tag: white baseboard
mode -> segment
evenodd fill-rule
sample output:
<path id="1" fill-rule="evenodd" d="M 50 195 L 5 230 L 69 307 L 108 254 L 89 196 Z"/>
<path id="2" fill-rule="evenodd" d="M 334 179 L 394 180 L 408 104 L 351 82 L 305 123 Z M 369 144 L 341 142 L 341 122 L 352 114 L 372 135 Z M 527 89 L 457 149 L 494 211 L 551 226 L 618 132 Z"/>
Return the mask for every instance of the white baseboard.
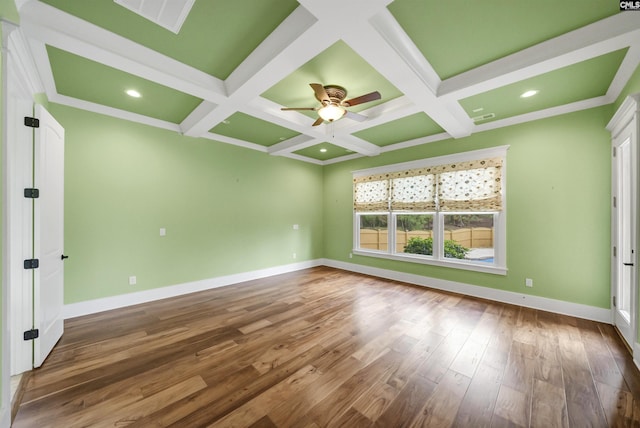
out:
<path id="1" fill-rule="evenodd" d="M 63 314 L 66 319 L 182 295 L 235 284 L 241 282 L 253 280 L 323 265 L 345 270 L 418 285 L 530 308 L 542 310 L 611 324 L 611 311 L 608 309 L 496 289 L 413 274 L 355 264 L 329 259 L 318 259 L 309 261 L 219 277 L 110 297 L 65 305 Z"/>
<path id="2" fill-rule="evenodd" d="M 272 276 L 318 266 L 322 265 L 322 260 L 318 259 L 247 272 L 218 277 L 148 290 L 64 305 L 63 318 L 67 319 L 148 302 L 206 290 L 230 285 L 238 283 Z"/>
<path id="3" fill-rule="evenodd" d="M 638 360 L 638 356 L 640 356 L 640 343 L 636 342 L 634 342 L 633 351 L 633 361 L 636 367 L 640 370 L 640 361 Z"/>
<path id="4" fill-rule="evenodd" d="M 326 266 L 408 283 L 462 294 L 535 309 L 611 324 L 611 311 L 608 309 L 536 296 L 495 289 L 474 285 L 445 280 L 390 270 L 348 263 L 330 259 L 323 259 L 322 264 Z"/>
<path id="5" fill-rule="evenodd" d="M 11 412 L 10 407 L 12 406 L 8 406 L 4 405 L 0 411 L 0 428 L 9 428 L 11 425 Z"/>

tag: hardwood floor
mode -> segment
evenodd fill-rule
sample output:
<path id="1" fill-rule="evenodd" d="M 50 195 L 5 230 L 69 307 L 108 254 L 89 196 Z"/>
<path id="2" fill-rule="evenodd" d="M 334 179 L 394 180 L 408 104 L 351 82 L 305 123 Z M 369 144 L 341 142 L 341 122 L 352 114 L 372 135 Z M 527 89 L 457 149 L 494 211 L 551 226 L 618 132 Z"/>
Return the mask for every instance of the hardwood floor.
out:
<path id="1" fill-rule="evenodd" d="M 614 329 L 609 325 L 488 301 L 322 267 L 69 320 L 63 337 L 41 369 L 35 370 L 28 381 L 13 427 L 326 427 L 477 427 L 528 426 L 537 427 L 638 426 L 640 422 L 640 375 Z"/>

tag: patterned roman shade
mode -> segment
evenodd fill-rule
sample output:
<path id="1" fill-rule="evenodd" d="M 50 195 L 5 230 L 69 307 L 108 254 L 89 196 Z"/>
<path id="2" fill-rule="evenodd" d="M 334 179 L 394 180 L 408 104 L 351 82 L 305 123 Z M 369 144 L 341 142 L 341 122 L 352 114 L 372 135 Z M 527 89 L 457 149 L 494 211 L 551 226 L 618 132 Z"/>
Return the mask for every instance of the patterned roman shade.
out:
<path id="1" fill-rule="evenodd" d="M 359 212 L 386 211 L 461 211 L 490 212 L 502 210 L 502 158 L 490 158 L 387 173 L 354 178 L 354 211 Z"/>
<path id="2" fill-rule="evenodd" d="M 474 211 L 478 212 L 493 211 L 500 211 L 502 207 L 502 187 L 501 183 L 502 169 L 502 158 L 497 158 L 480 160 L 440 166 L 436 167 L 438 176 L 438 201 L 440 211 Z"/>

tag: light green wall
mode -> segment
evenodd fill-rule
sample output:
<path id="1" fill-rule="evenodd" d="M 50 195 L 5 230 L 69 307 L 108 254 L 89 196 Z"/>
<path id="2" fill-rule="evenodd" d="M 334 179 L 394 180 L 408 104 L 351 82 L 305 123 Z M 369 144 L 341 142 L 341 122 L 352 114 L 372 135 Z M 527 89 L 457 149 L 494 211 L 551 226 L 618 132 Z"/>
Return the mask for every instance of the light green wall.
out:
<path id="1" fill-rule="evenodd" d="M 324 254 L 326 258 L 482 286 L 606 308 L 609 308 L 610 184 L 610 136 L 604 128 L 611 116 L 611 108 L 607 106 L 481 133 L 455 140 L 448 140 L 327 166 L 324 171 Z M 361 169 L 501 145 L 510 145 L 507 157 L 507 230 L 508 274 L 504 276 L 354 255 L 352 260 L 347 257 L 352 248 L 352 171 Z M 534 288 L 524 288 L 525 277 L 534 279 Z"/>
<path id="2" fill-rule="evenodd" d="M 623 89 L 621 93 L 616 101 L 613 106 L 613 111 L 617 110 L 617 109 L 622 103 L 626 97 L 626 96 L 637 93 L 640 93 L 640 66 L 638 66 L 633 74 Z"/>
<path id="3" fill-rule="evenodd" d="M 71 257 L 65 263 L 65 303 L 72 303 L 293 263 L 322 257 L 322 167 L 208 140 L 185 137 L 175 133 L 50 103 L 50 110 L 65 129 L 65 253 Z M 128 286 L 128 276 L 137 275 L 137 286 Z M 167 236 L 159 237 L 160 227 L 166 228 Z M 293 230 L 293 224 L 299 224 L 299 230 Z"/>
<path id="4" fill-rule="evenodd" d="M 2 90 L 4 86 L 3 65 L 3 57 L 4 51 L 2 48 L 2 27 L 0 24 L 0 201 L 4 202 L 3 164 L 4 140 L 4 113 L 3 109 L 4 105 L 4 95 Z M 3 234 L 3 226 L 4 222 L 3 215 L 3 209 L 0 209 L 0 288 L 0 368 L 3 366 L 4 349 L 2 348 L 3 342 L 4 322 L 4 315 L 2 311 L 3 305 L 3 299 L 2 301 L 3 292 L 8 285 L 4 283 L 3 266 L 4 259 L 3 256 L 4 241 Z M 0 370 L 0 403 L 3 403 L 2 396 L 3 385 L 2 368 Z M 4 9 L 4 3 L 0 3 L 0 8 Z"/>
<path id="5" fill-rule="evenodd" d="M 0 0 L 0 18 L 8 20 L 16 24 L 20 22 L 18 12 L 14 0 Z"/>

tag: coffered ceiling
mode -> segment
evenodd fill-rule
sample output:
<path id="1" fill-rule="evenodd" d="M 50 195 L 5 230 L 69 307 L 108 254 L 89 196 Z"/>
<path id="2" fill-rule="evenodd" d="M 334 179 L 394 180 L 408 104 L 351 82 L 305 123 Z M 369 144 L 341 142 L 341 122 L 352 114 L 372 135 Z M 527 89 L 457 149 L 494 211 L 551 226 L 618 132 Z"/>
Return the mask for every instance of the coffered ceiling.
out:
<path id="1" fill-rule="evenodd" d="M 51 101 L 212 140 L 319 164 L 326 164 L 450 138 L 460 138 L 480 131 L 613 103 L 640 62 L 640 12 L 620 12 L 618 2 L 607 0 L 466 1 L 461 0 L 100 0 L 18 0 L 21 33 L 29 47 L 46 94 Z M 281 107 L 319 107 L 309 83 L 335 84 L 348 89 L 347 99 L 378 90 L 382 99 L 348 108 L 367 118 L 361 122 L 348 117 L 312 128 L 316 111 L 281 111 Z M 124 93 L 133 88 L 142 95 L 135 99 Z M 533 97 L 521 98 L 526 90 L 539 91 Z"/>

